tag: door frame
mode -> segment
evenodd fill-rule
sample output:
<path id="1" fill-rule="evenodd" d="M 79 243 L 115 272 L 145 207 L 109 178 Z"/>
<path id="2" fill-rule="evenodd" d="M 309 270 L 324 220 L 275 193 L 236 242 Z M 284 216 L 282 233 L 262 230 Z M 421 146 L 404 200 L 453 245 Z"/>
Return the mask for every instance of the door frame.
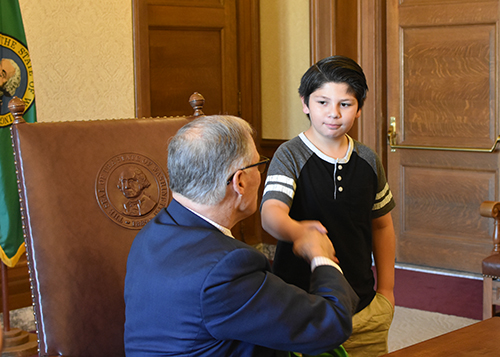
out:
<path id="1" fill-rule="evenodd" d="M 369 89 L 368 95 L 363 107 L 362 114 L 354 127 L 350 130 L 350 135 L 376 151 L 381 158 L 386 168 L 387 158 L 387 126 L 386 115 L 387 111 L 386 98 L 386 75 L 385 52 L 386 48 L 385 33 L 386 5 L 384 0 L 361 0 L 345 2 L 340 0 L 310 0 L 310 13 L 311 65 L 324 57 L 337 54 L 345 55 L 354 59 L 360 64 L 366 76 Z"/>

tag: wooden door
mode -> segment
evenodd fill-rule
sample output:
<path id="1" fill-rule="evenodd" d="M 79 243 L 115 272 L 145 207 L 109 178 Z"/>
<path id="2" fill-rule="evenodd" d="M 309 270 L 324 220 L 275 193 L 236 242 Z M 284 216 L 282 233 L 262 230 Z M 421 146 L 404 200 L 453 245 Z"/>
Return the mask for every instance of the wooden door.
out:
<path id="1" fill-rule="evenodd" d="M 186 104 L 186 99 L 195 91 L 202 93 L 206 100 L 206 112 L 238 114 L 237 32 L 236 27 L 236 2 L 216 0 L 160 0 L 147 0 L 145 1 L 136 1 L 136 16 L 140 17 L 139 23 L 140 31 L 136 32 L 136 51 L 138 88 L 137 106 L 140 116 L 184 115 L 189 108 Z"/>
<path id="2" fill-rule="evenodd" d="M 209 114 L 228 114 L 240 116 L 249 122 L 255 129 L 257 133 L 255 140 L 259 149 L 261 133 L 259 9 L 259 0 L 133 0 L 136 89 L 136 113 L 138 117 L 184 115 L 192 110 L 186 100 L 195 90 L 205 97 L 204 113 Z M 238 238 L 250 244 L 257 244 L 261 242 L 262 233 L 259 212 L 241 222 L 233 230 L 233 234 Z"/>
<path id="3" fill-rule="evenodd" d="M 389 0 L 387 11 L 387 72 L 388 124 L 392 145 L 388 150 L 388 177 L 397 205 L 393 213 L 397 237 L 397 262 L 472 272 L 481 272 L 481 261 L 491 250 L 491 228 L 487 219 L 479 217 L 479 206 L 483 200 L 499 200 L 499 150 L 490 151 L 495 145 L 499 133 L 498 108 L 498 55 L 499 51 L 498 32 L 498 1 L 464 0 Z"/>

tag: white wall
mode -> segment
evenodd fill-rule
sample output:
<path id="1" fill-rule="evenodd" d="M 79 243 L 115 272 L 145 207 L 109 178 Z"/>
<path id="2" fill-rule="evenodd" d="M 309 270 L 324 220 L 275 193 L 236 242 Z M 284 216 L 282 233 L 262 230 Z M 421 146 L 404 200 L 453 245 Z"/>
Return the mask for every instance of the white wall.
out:
<path id="1" fill-rule="evenodd" d="M 132 21 L 132 0 L 79 1 L 71 0 L 19 0 L 34 73 L 37 121 L 56 121 L 135 117 Z"/>

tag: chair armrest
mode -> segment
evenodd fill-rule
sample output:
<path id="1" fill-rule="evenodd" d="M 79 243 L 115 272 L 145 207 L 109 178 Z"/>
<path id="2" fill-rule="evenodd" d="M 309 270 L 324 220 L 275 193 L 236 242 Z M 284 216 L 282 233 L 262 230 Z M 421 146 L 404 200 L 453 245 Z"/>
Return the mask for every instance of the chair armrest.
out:
<path id="1" fill-rule="evenodd" d="M 480 207 L 480 212 L 481 216 L 487 217 L 494 218 L 495 222 L 494 221 L 493 243 L 493 247 L 492 254 L 500 254 L 500 227 L 499 223 L 500 217 L 500 202 L 496 201 L 484 201 Z"/>

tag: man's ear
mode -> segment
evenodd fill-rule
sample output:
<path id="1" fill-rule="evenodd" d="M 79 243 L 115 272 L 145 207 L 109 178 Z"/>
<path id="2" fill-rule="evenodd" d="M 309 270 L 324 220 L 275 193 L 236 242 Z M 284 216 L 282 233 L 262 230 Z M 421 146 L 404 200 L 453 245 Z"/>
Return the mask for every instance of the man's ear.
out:
<path id="1" fill-rule="evenodd" d="M 234 174 L 233 179 L 231 182 L 233 190 L 239 195 L 243 195 L 244 191 L 246 187 L 246 183 L 244 179 L 244 174 L 243 170 L 239 170 Z"/>
<path id="2" fill-rule="evenodd" d="M 304 97 L 301 97 L 302 107 L 302 109 L 305 114 L 309 114 L 310 113 L 308 105 L 305 102 Z"/>

